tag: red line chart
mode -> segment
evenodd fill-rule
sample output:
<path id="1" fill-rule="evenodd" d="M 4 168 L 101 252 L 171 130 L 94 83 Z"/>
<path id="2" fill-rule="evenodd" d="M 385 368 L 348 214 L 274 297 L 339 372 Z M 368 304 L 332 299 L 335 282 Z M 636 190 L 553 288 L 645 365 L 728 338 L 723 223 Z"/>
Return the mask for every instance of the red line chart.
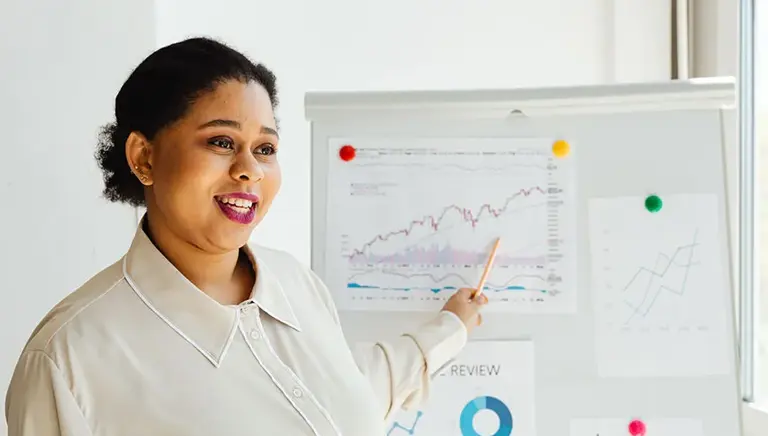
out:
<path id="1" fill-rule="evenodd" d="M 395 236 L 407 236 L 413 232 L 416 227 L 428 227 L 434 231 L 438 231 L 443 220 L 452 214 L 457 214 L 466 222 L 470 224 L 473 228 L 486 216 L 490 218 L 497 218 L 505 213 L 513 202 L 521 197 L 527 197 L 537 194 L 546 194 L 546 190 L 538 186 L 534 186 L 526 189 L 521 189 L 506 199 L 500 207 L 494 208 L 492 204 L 486 203 L 480 206 L 476 212 L 471 209 L 454 204 L 447 206 L 437 215 L 428 215 L 410 222 L 408 226 L 400 229 L 376 235 L 367 242 L 363 244 L 360 248 L 354 249 L 346 256 L 350 259 L 368 254 L 368 250 L 377 243 L 386 241 Z"/>

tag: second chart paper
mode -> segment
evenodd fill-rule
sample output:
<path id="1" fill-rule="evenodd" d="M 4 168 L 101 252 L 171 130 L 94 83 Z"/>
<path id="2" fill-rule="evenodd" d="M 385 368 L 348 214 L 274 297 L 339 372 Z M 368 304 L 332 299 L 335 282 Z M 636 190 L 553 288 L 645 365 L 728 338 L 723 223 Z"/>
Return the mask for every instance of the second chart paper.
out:
<path id="1" fill-rule="evenodd" d="M 690 377 L 726 374 L 729 370 L 728 322 L 726 318 L 728 285 L 720 238 L 718 199 L 714 194 L 671 194 L 664 196 L 664 208 L 653 214 L 644 209 L 644 197 L 595 198 L 590 201 L 590 233 L 592 257 L 596 343 L 598 374 L 604 377 Z"/>
<path id="2" fill-rule="evenodd" d="M 492 302 L 488 311 L 521 312 L 573 312 L 576 308 L 575 282 L 574 167 L 569 158 L 559 159 L 552 155 L 552 140 L 547 138 L 338 138 L 330 141 L 329 148 L 325 280 L 334 293 L 339 309 L 356 310 L 436 311 L 459 287 L 476 287 L 494 240 L 501 236 L 501 246 L 484 291 Z M 350 144 L 356 151 L 354 159 L 347 161 L 339 158 L 339 149 Z"/>

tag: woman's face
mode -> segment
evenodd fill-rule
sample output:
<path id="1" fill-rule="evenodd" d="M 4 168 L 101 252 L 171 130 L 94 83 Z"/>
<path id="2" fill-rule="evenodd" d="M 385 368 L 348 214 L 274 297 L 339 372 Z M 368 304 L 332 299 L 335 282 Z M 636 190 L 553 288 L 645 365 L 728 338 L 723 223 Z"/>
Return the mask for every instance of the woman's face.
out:
<path id="1" fill-rule="evenodd" d="M 159 219 L 167 229 L 206 252 L 224 252 L 242 247 L 248 240 L 255 226 L 263 219 L 281 185 L 281 171 L 277 160 L 278 138 L 275 119 L 269 95 L 260 84 L 229 81 L 219 85 L 211 92 L 204 94 L 197 99 L 182 119 L 160 132 L 148 146 L 147 162 L 151 176 L 151 188 L 145 192 L 150 221 Z"/>

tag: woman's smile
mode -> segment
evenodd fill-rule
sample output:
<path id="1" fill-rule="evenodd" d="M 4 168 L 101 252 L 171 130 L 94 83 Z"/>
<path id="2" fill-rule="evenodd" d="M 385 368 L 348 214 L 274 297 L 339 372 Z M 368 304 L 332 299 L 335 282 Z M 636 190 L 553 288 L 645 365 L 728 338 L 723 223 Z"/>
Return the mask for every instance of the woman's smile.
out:
<path id="1" fill-rule="evenodd" d="M 248 224 L 252 223 L 256 215 L 259 203 L 259 198 L 257 195 L 245 192 L 235 192 L 214 197 L 216 203 L 224 215 L 229 219 L 239 224 Z"/>

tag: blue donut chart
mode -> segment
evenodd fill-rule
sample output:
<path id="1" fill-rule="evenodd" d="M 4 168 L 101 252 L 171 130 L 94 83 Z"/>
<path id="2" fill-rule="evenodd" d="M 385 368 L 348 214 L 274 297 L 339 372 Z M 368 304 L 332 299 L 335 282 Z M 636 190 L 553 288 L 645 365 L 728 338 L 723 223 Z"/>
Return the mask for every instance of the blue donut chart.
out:
<path id="1" fill-rule="evenodd" d="M 462 436 L 482 436 L 474 429 L 474 418 L 476 414 L 482 410 L 490 410 L 496 414 L 499 420 L 499 428 L 492 436 L 511 436 L 513 428 L 513 418 L 511 412 L 504 402 L 495 397 L 489 396 L 480 396 L 467 403 L 463 409 L 460 416 L 460 428 Z"/>

